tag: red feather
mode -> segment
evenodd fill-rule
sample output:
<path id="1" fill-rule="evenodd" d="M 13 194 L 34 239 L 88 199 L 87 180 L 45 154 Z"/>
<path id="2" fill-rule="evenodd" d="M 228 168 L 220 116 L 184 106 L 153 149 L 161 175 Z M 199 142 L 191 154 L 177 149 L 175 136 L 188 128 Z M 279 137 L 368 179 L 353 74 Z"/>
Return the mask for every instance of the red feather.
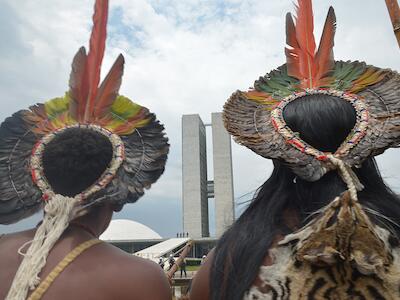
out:
<path id="1" fill-rule="evenodd" d="M 298 0 L 296 25 L 294 25 L 291 15 L 287 14 L 286 23 L 287 45 L 285 50 L 287 61 L 288 74 L 300 80 L 300 87 L 305 88 L 315 88 L 324 83 L 320 80 L 333 68 L 334 62 L 332 49 L 336 23 L 335 15 L 332 8 L 330 8 L 317 54 L 316 47 L 313 31 L 314 27 L 312 5 L 312 0 Z"/>
<path id="2" fill-rule="evenodd" d="M 296 34 L 297 40 L 301 49 L 312 58 L 314 55 L 316 46 L 313 32 L 314 28 L 313 19 L 312 0 L 298 0 L 297 12 L 296 29 Z"/>
<path id="3" fill-rule="evenodd" d="M 334 44 L 334 38 L 336 30 L 336 18 L 334 10 L 332 7 L 330 7 L 328 13 L 325 23 L 319 47 L 315 57 L 318 67 L 318 71 L 315 78 L 319 81 L 326 76 L 333 70 L 335 65 L 334 58 L 333 48 Z M 323 82 L 319 82 L 320 84 Z"/>
<path id="4" fill-rule="evenodd" d="M 80 122 L 83 121 L 88 93 L 87 79 L 85 76 L 85 71 L 86 67 L 87 59 L 86 51 L 84 47 L 81 47 L 74 57 L 72 64 L 72 68 L 70 76 L 69 85 L 70 88 L 69 95 L 71 99 L 69 109 L 71 117 Z"/>
<path id="5" fill-rule="evenodd" d="M 119 90 L 121 85 L 123 72 L 124 68 L 124 58 L 122 54 L 120 54 L 113 65 L 108 74 L 103 81 L 101 85 L 98 90 L 94 108 L 93 112 L 93 116 L 97 119 L 101 117 L 108 112 L 110 107 L 118 95 Z"/>
<path id="6" fill-rule="evenodd" d="M 87 59 L 87 65 L 86 69 L 88 89 L 89 91 L 85 111 L 84 122 L 87 122 L 91 120 L 93 116 L 93 110 L 100 78 L 101 65 L 105 50 L 106 32 L 108 13 L 108 0 L 96 0 L 95 7 L 95 12 L 93 16 L 93 22 L 94 24 L 89 44 L 89 51 Z"/>
<path id="7" fill-rule="evenodd" d="M 313 86 L 313 78 L 316 72 L 316 67 L 314 62 L 315 48 L 316 48 L 315 43 L 313 32 L 314 28 L 313 21 L 313 17 L 312 4 L 311 0 L 299 0 L 297 10 L 296 31 L 296 35 L 297 41 L 301 50 L 299 53 L 299 66 L 300 72 L 303 76 L 304 80 L 304 85 L 311 87 Z"/>

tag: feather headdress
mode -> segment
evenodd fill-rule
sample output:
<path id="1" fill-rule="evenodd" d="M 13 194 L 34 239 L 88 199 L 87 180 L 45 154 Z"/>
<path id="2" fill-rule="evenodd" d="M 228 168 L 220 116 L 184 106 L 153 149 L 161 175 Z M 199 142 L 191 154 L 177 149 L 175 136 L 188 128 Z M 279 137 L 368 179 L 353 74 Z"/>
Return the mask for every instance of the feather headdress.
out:
<path id="1" fill-rule="evenodd" d="M 94 25 L 91 34 L 88 54 L 84 47 L 80 48 L 73 59 L 69 83 L 69 91 L 63 96 L 18 112 L 4 121 L 0 127 L 0 192 L 2 196 L 0 200 L 0 224 L 12 223 L 29 216 L 44 206 L 45 216 L 25 257 L 18 270 L 6 299 L 20 300 L 25 299 L 29 289 L 35 288 L 39 281 L 38 274 L 44 265 L 48 253 L 72 219 L 85 214 L 93 204 L 100 204 L 105 201 L 122 205 L 128 202 L 135 202 L 160 176 L 163 172 L 169 148 L 163 127 L 147 109 L 119 94 L 124 65 L 124 57 L 120 54 L 100 85 L 100 72 L 105 49 L 107 20 L 108 16 L 108 0 L 96 0 L 93 21 Z M 43 168 L 42 156 L 47 144 L 56 137 L 72 128 L 81 128 L 94 131 L 106 137 L 112 146 L 113 154 L 110 164 L 97 181 L 86 190 L 71 198 L 56 194 L 46 179 Z"/>
<path id="2" fill-rule="evenodd" d="M 287 61 L 287 69 L 288 75 L 297 78 L 300 82 L 300 87 L 305 88 L 311 88 L 320 87 L 329 84 L 332 79 L 331 75 L 335 64 L 333 54 L 334 37 L 336 28 L 336 19 L 334 11 L 332 7 L 329 9 L 318 50 L 317 51 L 313 32 L 314 28 L 313 23 L 312 1 L 308 1 L 300 1 L 297 10 L 297 22 L 294 26 L 293 18 L 289 12 L 286 17 L 286 28 L 287 46 L 285 50 Z"/>
<path id="3" fill-rule="evenodd" d="M 69 82 L 69 91 L 62 97 L 31 106 L 29 110 L 22 110 L 5 120 L 0 128 L 0 151 L 9 158 L 0 162 L 0 168 L 4 171 L 0 177 L 0 190 L 3 196 L 0 202 L 0 223 L 11 223 L 28 216 L 41 207 L 42 195 L 47 193 L 50 188 L 38 163 L 45 144 L 39 141 L 48 141 L 56 134 L 71 127 L 82 126 L 88 127 L 114 138 L 114 146 L 122 145 L 124 149 L 123 158 L 113 170 L 113 175 L 108 178 L 100 178 L 101 188 L 83 192 L 85 206 L 96 199 L 91 193 L 112 194 L 118 197 L 110 197 L 108 201 L 114 201 L 123 203 L 136 201 L 143 193 L 143 189 L 151 184 L 162 174 L 168 150 L 167 140 L 164 136 L 163 127 L 147 109 L 119 94 L 124 66 L 124 57 L 120 54 L 104 79 L 100 84 L 100 72 L 105 49 L 108 8 L 108 0 L 96 0 L 93 18 L 93 26 L 87 54 L 84 46 L 80 48 L 73 59 Z M 39 158 L 31 161 L 32 150 Z M 40 188 L 46 188 L 46 191 L 38 189 L 37 182 Z M 31 174 L 35 175 L 32 182 Z"/>
<path id="4" fill-rule="evenodd" d="M 289 12 L 286 17 L 286 63 L 256 81 L 253 89 L 244 92 L 240 91 L 235 92 L 224 106 L 224 119 L 227 130 L 233 135 L 237 142 L 246 146 L 262 156 L 286 161 L 296 174 L 305 180 L 314 181 L 322 177 L 326 172 L 334 167 L 328 160 L 326 154 L 310 146 L 289 129 L 283 117 L 283 110 L 287 104 L 301 97 L 311 94 L 328 94 L 342 98 L 352 104 L 357 113 L 357 122 L 349 136 L 335 154 L 349 166 L 358 166 L 369 156 L 381 153 L 387 148 L 399 144 L 399 127 L 400 117 L 398 113 L 400 109 L 400 77 L 396 72 L 379 68 L 356 61 L 335 61 L 333 53 L 334 39 L 336 28 L 336 20 L 334 9 L 330 6 L 318 48 L 315 43 L 312 4 L 311 0 L 298 0 L 296 22 Z"/>
<path id="5" fill-rule="evenodd" d="M 80 47 L 73 60 L 69 83 L 69 90 L 63 98 L 57 98 L 45 103 L 31 107 L 31 112 L 26 112 L 24 117 L 35 125 L 35 134 L 46 134 L 63 127 L 77 123 L 82 124 L 96 124 L 108 129 L 112 132 L 121 135 L 131 134 L 136 127 L 141 127 L 149 123 L 149 115 L 146 109 L 135 104 L 128 99 L 119 95 L 124 67 L 124 58 L 121 53 L 100 85 L 100 72 L 105 49 L 108 6 L 108 0 L 97 0 L 95 6 L 95 12 L 93 18 L 94 24 L 89 44 L 89 51 L 86 55 L 86 48 Z"/>

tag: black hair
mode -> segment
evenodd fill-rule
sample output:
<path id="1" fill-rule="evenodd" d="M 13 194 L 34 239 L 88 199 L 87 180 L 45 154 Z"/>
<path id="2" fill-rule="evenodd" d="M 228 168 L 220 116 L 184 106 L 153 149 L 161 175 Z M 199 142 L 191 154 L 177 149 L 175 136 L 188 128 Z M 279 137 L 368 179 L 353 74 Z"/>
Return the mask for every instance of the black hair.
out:
<path id="1" fill-rule="evenodd" d="M 285 107 L 283 114 L 287 124 L 294 132 L 298 132 L 302 140 L 310 144 L 317 149 L 327 152 L 335 152 L 348 135 L 355 124 L 356 120 L 356 112 L 352 105 L 346 100 L 328 95 L 321 94 L 319 95 L 311 95 L 299 98 L 295 100 Z"/>
<path id="2" fill-rule="evenodd" d="M 283 220 L 283 212 L 290 210 L 296 212 L 301 227 L 307 223 L 307 216 L 326 205 L 336 197 L 346 190 L 346 186 L 336 171 L 331 171 L 315 182 L 308 182 L 300 179 L 282 162 L 275 159 L 273 172 L 268 180 L 259 188 L 249 206 L 232 226 L 224 234 L 219 240 L 215 249 L 210 278 L 210 299 L 215 300 L 241 300 L 256 278 L 265 257 L 275 238 L 279 235 L 285 235 L 293 231 Z M 285 121 L 294 132 L 299 132 L 301 138 L 313 146 L 321 150 L 334 152 L 340 145 L 354 126 L 355 122 L 355 111 L 351 104 L 342 99 L 328 95 L 313 95 L 305 98 L 296 100 L 289 104 L 284 111 Z M 388 218 L 395 220 L 400 220 L 400 198 L 388 188 L 383 181 L 374 159 L 370 157 L 364 162 L 360 168 L 354 170 L 358 176 L 365 189 L 358 194 L 361 203 Z M 394 227 L 395 234 L 400 237 L 400 229 Z M 371 216 L 377 223 L 384 220 Z"/>
<path id="3" fill-rule="evenodd" d="M 112 158 L 113 152 L 111 142 L 102 134 L 89 129 L 79 128 L 70 128 L 58 135 L 46 145 L 42 158 L 44 171 L 45 176 L 54 191 L 59 194 L 66 196 L 73 197 L 86 189 L 96 182 L 109 165 Z"/>

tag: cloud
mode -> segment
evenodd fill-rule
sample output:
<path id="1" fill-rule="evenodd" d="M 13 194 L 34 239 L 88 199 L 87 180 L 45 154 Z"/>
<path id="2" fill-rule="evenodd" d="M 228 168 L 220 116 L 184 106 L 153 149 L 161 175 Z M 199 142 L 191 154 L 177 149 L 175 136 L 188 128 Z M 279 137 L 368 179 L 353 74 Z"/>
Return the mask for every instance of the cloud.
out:
<path id="1" fill-rule="evenodd" d="M 120 52 L 126 56 L 126 66 L 121 93 L 150 108 L 165 125 L 170 140 L 171 150 L 165 173 L 149 192 L 136 204 L 128 205 L 115 217 L 132 218 L 145 224 L 167 236 L 174 236 L 181 228 L 181 115 L 198 112 L 205 123 L 210 122 L 211 112 L 221 111 L 223 103 L 234 90 L 248 88 L 259 76 L 284 63 L 284 18 L 287 11 L 293 11 L 293 0 L 270 1 L 250 0 L 112 0 L 111 5 L 108 42 L 103 70 L 107 70 Z M 0 25 L 5 42 L 0 44 L 0 89 L 3 103 L 0 119 L 3 119 L 15 111 L 34 103 L 62 95 L 66 90 L 72 57 L 80 45 L 87 45 L 91 24 L 92 0 L 73 0 L 67 1 L 53 0 L 19 1 L 5 0 L 0 13 Z M 320 35 L 329 5 L 335 6 L 338 22 L 335 53 L 337 59 L 359 59 L 378 66 L 400 70 L 399 52 L 384 3 L 372 0 L 332 1 L 314 1 L 316 35 Z M 240 202 L 250 199 L 252 192 L 267 179 L 272 169 L 271 162 L 260 157 L 240 146 L 233 144 L 235 198 Z M 395 151 L 390 151 L 378 159 L 386 179 L 399 190 Z M 21 225 L 8 226 L 7 230 L 20 229 Z M 23 224 L 34 224 L 36 218 Z"/>

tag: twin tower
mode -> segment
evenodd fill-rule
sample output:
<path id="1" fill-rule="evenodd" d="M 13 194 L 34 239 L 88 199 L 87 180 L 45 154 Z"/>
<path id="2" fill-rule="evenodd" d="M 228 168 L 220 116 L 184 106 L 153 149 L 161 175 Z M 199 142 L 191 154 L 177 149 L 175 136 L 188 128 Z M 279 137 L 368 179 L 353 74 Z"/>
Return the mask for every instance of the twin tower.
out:
<path id="1" fill-rule="evenodd" d="M 191 115 L 183 115 L 182 120 L 182 143 L 183 215 L 183 228 L 185 233 L 187 232 L 191 238 L 210 237 L 209 220 L 208 198 L 214 198 L 215 202 L 215 232 L 218 238 L 234 220 L 234 203 L 232 166 L 231 139 L 224 126 L 221 113 L 212 113 L 212 119 L 211 124 L 204 124 L 199 115 L 195 114 Z M 208 178 L 207 165 L 207 126 L 211 126 L 212 138 L 213 172 L 213 179 Z"/>

